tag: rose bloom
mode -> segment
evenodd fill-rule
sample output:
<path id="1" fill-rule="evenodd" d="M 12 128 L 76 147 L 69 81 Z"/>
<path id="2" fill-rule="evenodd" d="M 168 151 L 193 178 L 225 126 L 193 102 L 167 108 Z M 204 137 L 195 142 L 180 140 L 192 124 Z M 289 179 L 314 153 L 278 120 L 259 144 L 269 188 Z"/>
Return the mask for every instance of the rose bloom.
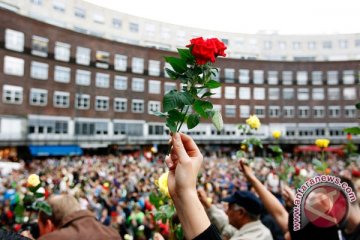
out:
<path id="1" fill-rule="evenodd" d="M 272 135 L 274 139 L 279 139 L 281 136 L 281 131 L 276 130 L 272 132 Z"/>
<path id="2" fill-rule="evenodd" d="M 225 44 L 217 39 L 216 38 L 212 38 L 205 40 L 201 37 L 199 37 L 190 40 L 190 44 L 189 44 L 185 47 L 191 47 L 191 52 L 193 56 L 194 56 L 197 64 L 199 65 L 203 65 L 207 63 L 207 62 L 211 62 L 214 63 L 217 56 L 226 56 L 225 52 L 226 48 Z"/>
<path id="3" fill-rule="evenodd" d="M 251 129 L 259 129 L 261 125 L 261 123 L 257 116 L 255 115 L 250 115 L 250 117 L 246 120 L 246 124 L 250 126 Z"/>
<path id="4" fill-rule="evenodd" d="M 168 188 L 168 178 L 169 172 L 166 172 L 162 174 L 158 180 L 158 184 L 157 184 L 161 193 L 168 197 L 170 197 L 169 191 Z"/>
<path id="5" fill-rule="evenodd" d="M 40 180 L 38 175 L 34 174 L 31 174 L 28 178 L 27 183 L 29 187 L 35 187 L 39 185 L 40 184 Z"/>
<path id="6" fill-rule="evenodd" d="M 315 142 L 316 146 L 321 147 L 319 148 L 324 148 L 328 147 L 328 146 L 330 142 L 330 140 L 326 139 L 317 139 Z"/>

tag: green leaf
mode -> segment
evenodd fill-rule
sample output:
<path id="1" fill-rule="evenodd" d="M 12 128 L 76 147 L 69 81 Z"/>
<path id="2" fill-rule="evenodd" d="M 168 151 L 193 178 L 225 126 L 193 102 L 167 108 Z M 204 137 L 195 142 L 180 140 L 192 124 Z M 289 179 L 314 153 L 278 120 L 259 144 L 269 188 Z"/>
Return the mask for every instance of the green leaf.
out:
<path id="1" fill-rule="evenodd" d="M 218 82 L 214 80 L 211 80 L 207 82 L 203 85 L 206 87 L 210 89 L 212 89 L 217 88 L 221 86 L 221 83 Z"/>
<path id="2" fill-rule="evenodd" d="M 269 146 L 270 149 L 275 153 L 282 154 L 283 152 L 281 148 L 277 145 L 275 146 Z"/>
<path id="3" fill-rule="evenodd" d="M 169 116 L 168 116 L 170 120 L 174 122 L 181 121 L 182 121 L 184 117 L 184 114 L 180 112 L 176 109 L 172 109 L 174 110 L 171 110 L 168 112 Z"/>
<path id="4" fill-rule="evenodd" d="M 177 130 L 177 126 L 176 122 L 175 122 L 171 119 L 168 118 L 166 121 L 166 125 L 170 130 L 171 132 L 175 133 Z"/>
<path id="5" fill-rule="evenodd" d="M 44 201 L 36 201 L 38 202 L 34 202 L 33 207 L 36 211 L 37 210 L 41 211 L 45 213 L 49 216 L 53 215 L 52 214 L 52 210 L 49 204 Z"/>
<path id="6" fill-rule="evenodd" d="M 166 73 L 168 74 L 170 78 L 175 80 L 181 75 L 172 70 L 168 68 L 165 68 Z"/>
<path id="7" fill-rule="evenodd" d="M 355 105 L 357 109 L 359 109 L 360 111 L 360 102 Z"/>
<path id="8" fill-rule="evenodd" d="M 24 215 L 25 209 L 23 205 L 19 204 L 17 204 L 14 210 L 15 216 L 18 217 L 23 217 Z"/>
<path id="9" fill-rule="evenodd" d="M 156 116 L 164 118 L 168 116 L 166 113 L 161 112 L 157 111 L 153 111 L 152 114 Z"/>
<path id="10" fill-rule="evenodd" d="M 193 103 L 193 108 L 201 117 L 206 118 L 208 117 L 208 114 L 206 110 L 210 109 L 214 108 L 213 107 L 212 103 L 208 102 L 209 101 L 195 100 L 194 105 Z"/>
<path id="11" fill-rule="evenodd" d="M 188 129 L 191 129 L 195 127 L 199 124 L 200 120 L 200 116 L 197 114 L 190 114 L 187 120 L 187 125 Z"/>
<path id="12" fill-rule="evenodd" d="M 185 72 L 187 69 L 187 65 L 185 61 L 185 60 L 179 58 L 173 57 L 165 57 L 165 61 L 169 63 L 176 72 L 181 74 Z"/>
<path id="13" fill-rule="evenodd" d="M 352 128 L 348 128 L 344 129 L 344 132 L 355 135 L 359 135 L 360 133 L 360 127 L 350 127 Z"/>
<path id="14" fill-rule="evenodd" d="M 186 48 L 187 49 L 177 49 L 180 57 L 188 63 L 190 64 L 193 63 L 193 62 L 195 59 L 193 55 L 191 54 L 190 49 Z"/>
<path id="15" fill-rule="evenodd" d="M 213 112 L 212 119 L 211 119 L 213 124 L 218 131 L 221 131 L 223 128 L 223 121 L 222 116 L 219 110 L 214 110 Z"/>
<path id="16" fill-rule="evenodd" d="M 215 94 L 216 93 L 206 92 L 199 98 L 203 98 L 211 96 Z"/>
<path id="17" fill-rule="evenodd" d="M 240 150 L 236 152 L 236 158 L 241 158 L 245 157 L 245 152 L 241 150 Z"/>
<path id="18" fill-rule="evenodd" d="M 169 110 L 175 109 L 178 105 L 178 97 L 177 90 L 171 90 L 166 94 L 164 95 L 163 100 L 163 111 L 166 112 L 171 111 Z"/>
<path id="19" fill-rule="evenodd" d="M 181 107 L 184 105 L 190 105 L 194 102 L 194 98 L 192 96 L 189 92 L 181 92 L 178 94 L 178 98 L 181 103 L 180 106 L 178 102 L 178 106 Z"/>

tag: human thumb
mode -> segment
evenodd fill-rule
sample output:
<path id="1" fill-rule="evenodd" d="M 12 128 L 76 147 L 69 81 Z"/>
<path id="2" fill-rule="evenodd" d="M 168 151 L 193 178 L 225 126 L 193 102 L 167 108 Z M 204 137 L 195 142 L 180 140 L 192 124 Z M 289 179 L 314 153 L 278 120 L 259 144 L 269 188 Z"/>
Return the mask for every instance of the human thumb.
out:
<path id="1" fill-rule="evenodd" d="M 172 137 L 173 138 L 172 142 L 173 144 L 173 148 L 174 154 L 176 154 L 179 159 L 179 160 L 183 159 L 188 156 L 181 139 L 181 137 L 179 133 L 175 133 Z"/>

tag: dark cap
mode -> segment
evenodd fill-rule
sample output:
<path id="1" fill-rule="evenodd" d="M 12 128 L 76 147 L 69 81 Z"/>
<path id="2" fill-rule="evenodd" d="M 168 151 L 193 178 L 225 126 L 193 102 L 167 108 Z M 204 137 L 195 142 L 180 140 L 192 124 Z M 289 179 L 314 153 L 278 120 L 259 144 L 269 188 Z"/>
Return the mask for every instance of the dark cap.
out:
<path id="1" fill-rule="evenodd" d="M 258 197 L 254 196 L 256 195 L 249 191 L 237 191 L 228 197 L 223 199 L 224 202 L 233 203 L 234 203 L 242 207 L 250 213 L 257 215 L 259 215 L 262 211 L 262 204 Z"/>

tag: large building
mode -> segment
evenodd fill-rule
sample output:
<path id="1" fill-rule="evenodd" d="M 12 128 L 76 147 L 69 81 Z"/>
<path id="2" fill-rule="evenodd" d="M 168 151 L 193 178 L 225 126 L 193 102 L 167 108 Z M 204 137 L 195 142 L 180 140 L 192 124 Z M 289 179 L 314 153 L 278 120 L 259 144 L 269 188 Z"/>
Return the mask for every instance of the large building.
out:
<path id="1" fill-rule="evenodd" d="M 187 27 L 156 21 L 126 14 L 94 5 L 82 0 L 0 0 L 0 6 L 26 16 L 51 24 L 86 34 L 126 43 L 166 50 L 175 50 L 177 46 L 182 48 L 187 41 L 195 36 L 214 37 L 221 37 L 228 47 L 227 55 L 231 58 L 288 61 L 333 61 L 360 60 L 360 33 L 348 34 L 302 35 L 283 35 L 275 33 L 260 32 L 256 34 L 242 34 L 240 29 L 234 29 L 233 33 Z"/>
<path id="2" fill-rule="evenodd" d="M 123 146 L 136 145 L 166 144 L 168 139 L 167 131 L 162 119 L 152 115 L 152 111 L 161 110 L 161 101 L 164 93 L 172 89 L 180 87 L 179 83 L 169 78 L 164 72 L 165 64 L 163 56 L 176 54 L 172 52 L 133 44 L 128 44 L 85 34 L 39 21 L 7 10 L 0 10 L 0 145 L 4 147 L 14 146 L 69 145 L 78 145 L 83 148 L 96 147 L 106 147 L 114 144 Z M 258 134 L 265 142 L 269 140 L 273 130 L 280 130 L 283 134 L 282 142 L 288 144 L 313 144 L 315 138 L 330 138 L 333 144 L 339 144 L 345 142 L 344 128 L 358 125 L 358 112 L 355 107 L 360 95 L 359 86 L 360 61 L 278 61 L 250 60 L 231 58 L 219 58 L 216 66 L 220 69 L 217 78 L 223 86 L 211 97 L 215 107 L 221 109 L 225 125 L 224 131 L 217 132 L 210 122 L 205 122 L 191 131 L 183 130 L 194 136 L 198 143 L 209 144 L 239 144 L 244 137 L 236 125 L 244 123 L 249 114 L 256 114 L 261 120 L 263 125 Z M 357 143 L 360 138 L 353 138 Z"/>

